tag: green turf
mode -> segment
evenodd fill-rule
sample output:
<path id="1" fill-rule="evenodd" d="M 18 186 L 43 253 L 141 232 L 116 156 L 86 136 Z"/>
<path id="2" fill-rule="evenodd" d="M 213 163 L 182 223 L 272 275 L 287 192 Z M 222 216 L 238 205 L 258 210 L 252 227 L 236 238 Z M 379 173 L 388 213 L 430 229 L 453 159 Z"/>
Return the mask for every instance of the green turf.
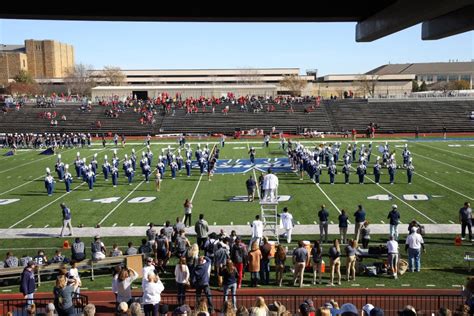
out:
<path id="1" fill-rule="evenodd" d="M 397 280 L 382 275 L 377 277 L 357 276 L 356 281 L 344 282 L 345 270 L 345 261 L 343 257 L 341 269 L 343 277 L 342 287 L 353 287 L 352 283 L 357 284 L 356 288 L 373 288 L 380 284 L 387 288 L 456 288 L 464 283 L 466 277 L 470 275 L 467 269 L 467 264 L 462 260 L 464 251 L 470 250 L 472 246 L 466 243 L 459 247 L 454 246 L 454 235 L 435 235 L 425 237 L 427 252 L 422 255 L 422 271 L 418 273 L 406 273 Z M 40 238 L 31 240 L 29 244 L 30 249 L 18 249 L 24 247 L 22 240 L 1 240 L 2 247 L 0 251 L 11 249 L 18 255 L 28 254 L 33 256 L 38 249 L 43 249 L 48 257 L 52 257 L 56 249 L 62 249 L 62 239 Z M 111 278 L 106 272 L 94 280 L 90 280 L 90 275 L 87 270 L 81 274 L 83 286 L 91 290 L 107 290 L 111 283 Z M 103 241 L 109 250 L 113 242 L 119 244 L 121 249 L 125 251 L 128 241 L 132 241 L 136 245 L 140 243 L 140 238 L 115 237 L 117 238 L 104 237 Z M 175 289 L 173 270 L 176 259 L 172 258 L 170 262 L 167 274 L 161 276 L 167 289 Z M 291 265 L 291 260 L 287 259 L 287 272 L 284 278 L 284 287 L 291 287 L 292 275 L 290 271 Z M 326 287 L 329 280 L 329 270 L 325 272 L 322 285 L 310 285 L 317 288 Z M 385 243 L 384 236 L 374 235 L 371 240 L 372 244 Z M 305 274 L 305 283 L 309 285 L 312 279 L 312 270 L 307 270 Z M 45 281 L 39 291 L 49 291 L 53 284 Z M 323 244 L 324 261 L 329 262 L 326 254 L 329 244 Z M 312 240 L 317 236 L 311 235 L 298 236 L 298 239 Z M 401 258 L 408 259 L 403 246 L 403 237 L 401 243 Z M 380 260 L 374 259 L 364 259 L 363 263 L 369 265 Z M 5 286 L 1 289 L 9 289 L 16 293 L 18 286 Z M 245 287 L 250 284 L 249 273 L 246 273 L 244 283 Z M 88 248 L 92 238 L 82 238 Z M 274 286 L 275 275 L 273 271 L 270 277 L 272 282 L 270 286 Z M 70 256 L 69 250 L 64 250 L 63 255 Z M 137 288 L 141 287 L 139 279 L 135 284 Z M 294 248 L 296 244 L 292 243 L 288 249 Z M 195 241 L 194 237 L 190 237 L 191 242 Z"/>

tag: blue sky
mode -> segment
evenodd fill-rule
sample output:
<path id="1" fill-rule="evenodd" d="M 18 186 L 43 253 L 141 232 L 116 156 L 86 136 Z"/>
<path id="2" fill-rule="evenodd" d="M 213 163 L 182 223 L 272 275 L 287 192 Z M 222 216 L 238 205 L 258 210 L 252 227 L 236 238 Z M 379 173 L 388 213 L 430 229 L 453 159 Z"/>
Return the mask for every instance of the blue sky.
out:
<path id="1" fill-rule="evenodd" d="M 318 69 L 318 75 L 342 73 L 362 73 L 385 63 L 427 62 L 455 60 L 470 61 L 474 58 L 474 31 L 435 41 L 421 41 L 421 24 L 370 43 L 355 43 L 355 23 L 191 23 L 95 22 L 58 21 L 0 20 L 0 44 L 23 44 L 24 39 L 53 39 L 74 45 L 76 63 L 85 63 L 97 68 L 109 65 L 129 69 L 222 68 L 299 67 L 303 72 L 307 69 Z"/>

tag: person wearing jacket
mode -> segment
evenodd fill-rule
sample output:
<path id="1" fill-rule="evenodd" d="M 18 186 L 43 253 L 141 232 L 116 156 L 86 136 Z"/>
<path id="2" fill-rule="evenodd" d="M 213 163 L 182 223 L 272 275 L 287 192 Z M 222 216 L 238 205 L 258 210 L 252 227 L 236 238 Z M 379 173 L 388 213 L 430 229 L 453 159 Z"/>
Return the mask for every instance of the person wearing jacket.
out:
<path id="1" fill-rule="evenodd" d="M 202 291 L 206 295 L 208 304 L 209 313 L 212 314 L 214 308 L 212 304 L 212 297 L 209 284 L 211 268 L 212 263 L 210 258 L 202 256 L 199 259 L 198 265 L 195 267 L 192 273 L 192 283 L 196 290 L 196 307 L 200 300 Z"/>

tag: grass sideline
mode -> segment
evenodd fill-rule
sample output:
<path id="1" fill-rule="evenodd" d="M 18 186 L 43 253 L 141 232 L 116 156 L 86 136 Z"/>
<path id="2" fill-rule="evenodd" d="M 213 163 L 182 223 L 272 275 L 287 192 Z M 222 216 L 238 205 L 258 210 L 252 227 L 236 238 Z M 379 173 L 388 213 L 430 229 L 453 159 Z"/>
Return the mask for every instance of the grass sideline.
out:
<path id="1" fill-rule="evenodd" d="M 397 280 L 384 276 L 371 277 L 365 276 L 357 276 L 355 281 L 342 281 L 341 288 L 375 288 L 381 284 L 386 288 L 431 288 L 450 289 L 459 287 L 465 283 L 466 277 L 470 275 L 466 264 L 463 260 L 464 251 L 472 250 L 472 244 L 464 242 L 462 246 L 454 246 L 454 235 L 432 235 L 424 237 L 427 251 L 421 258 L 422 269 L 420 273 L 406 273 Z M 38 249 L 44 249 L 49 259 L 53 256 L 56 249 L 61 249 L 63 239 L 39 238 L 30 240 L 30 249 L 20 249 L 24 244 L 18 239 L 0 240 L 2 247 L 0 252 L 6 252 L 5 249 L 13 249 L 14 253 L 19 256 L 25 253 L 33 256 Z M 109 290 L 111 282 L 110 275 L 106 274 L 93 281 L 88 278 L 89 274 L 86 272 L 81 274 L 83 286 L 89 290 Z M 108 249 L 111 249 L 112 243 L 117 243 L 120 247 L 124 251 L 129 240 L 139 246 L 141 238 L 116 237 L 118 238 L 104 237 L 103 240 Z M 170 262 L 167 274 L 161 276 L 167 290 L 175 290 L 174 274 L 174 265 L 177 261 L 174 257 Z M 305 274 L 305 284 L 312 288 L 326 288 L 330 274 L 327 266 L 322 285 L 312 285 L 312 270 L 307 270 Z M 287 268 L 283 286 L 292 288 L 291 259 L 290 257 L 286 262 Z M 386 242 L 385 236 L 373 235 L 370 244 L 378 244 Z M 308 240 L 312 241 L 320 236 L 310 235 L 294 236 L 294 240 Z M 47 293 L 54 284 L 47 281 L 37 291 Z M 18 285 L 0 287 L 0 291 L 8 290 L 14 293 L 18 291 Z M 404 249 L 404 235 L 400 241 L 401 258 L 408 259 Z M 324 259 L 328 264 L 327 252 L 330 244 L 323 244 Z M 250 283 L 250 273 L 245 273 L 244 287 L 248 287 Z M 369 264 L 382 261 L 374 259 L 364 259 L 363 264 Z M 274 283 L 275 277 L 273 270 L 270 277 L 273 282 L 267 287 L 272 288 L 277 287 Z M 92 238 L 83 238 L 89 252 Z M 343 257 L 341 270 L 344 280 L 345 260 Z M 136 288 L 140 288 L 141 283 L 138 279 L 134 284 Z M 70 250 L 63 250 L 63 255 L 70 256 Z M 289 249 L 296 247 L 296 241 L 289 245 Z M 195 237 L 190 237 L 190 242 L 195 242 Z M 243 239 L 248 242 L 248 237 Z M 215 285 L 212 289 L 218 289 Z M 329 236 L 335 238 L 338 236 Z"/>

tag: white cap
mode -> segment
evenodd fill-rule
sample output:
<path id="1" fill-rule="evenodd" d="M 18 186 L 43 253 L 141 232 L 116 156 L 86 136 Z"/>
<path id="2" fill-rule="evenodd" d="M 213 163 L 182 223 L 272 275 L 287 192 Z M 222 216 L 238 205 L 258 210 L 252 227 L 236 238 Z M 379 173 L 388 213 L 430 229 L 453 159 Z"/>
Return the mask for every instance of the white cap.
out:
<path id="1" fill-rule="evenodd" d="M 61 158 L 61 154 L 58 154 L 57 157 L 59 161 Z"/>
<path id="2" fill-rule="evenodd" d="M 149 150 L 150 149 L 150 145 L 147 145 L 147 149 Z"/>
<path id="3" fill-rule="evenodd" d="M 409 162 L 412 162 L 412 157 L 410 157 L 409 160 Z"/>
<path id="4" fill-rule="evenodd" d="M 135 153 L 135 149 L 133 147 L 132 149 L 132 153 Z"/>
<path id="5" fill-rule="evenodd" d="M 51 170 L 50 172 L 50 168 L 47 167 L 46 169 L 46 173 L 49 174 L 50 174 Z"/>
<path id="6" fill-rule="evenodd" d="M 142 152 L 142 157 L 146 156 L 145 155 L 145 152 Z"/>
<path id="7" fill-rule="evenodd" d="M 364 305 L 362 309 L 367 316 L 370 315 L 370 311 L 375 307 L 371 304 L 368 304 Z"/>
<path id="8" fill-rule="evenodd" d="M 80 152 L 77 152 L 76 155 L 77 156 L 79 157 L 80 156 Z"/>
<path id="9" fill-rule="evenodd" d="M 126 160 L 128 157 L 128 155 L 126 154 L 124 156 Z"/>
<path id="10" fill-rule="evenodd" d="M 94 158 L 98 157 L 97 156 L 97 153 L 94 153 Z"/>
<path id="11" fill-rule="evenodd" d="M 89 169 L 92 169 L 92 165 L 90 163 L 88 166 Z"/>
<path id="12" fill-rule="evenodd" d="M 396 209 L 397 207 L 396 203 L 395 205 L 394 203 L 392 206 L 393 209 Z"/>
<path id="13" fill-rule="evenodd" d="M 69 168 L 69 164 L 65 164 L 64 168 L 67 169 Z"/>
<path id="14" fill-rule="evenodd" d="M 108 158 L 108 156 L 106 155 L 104 155 L 104 159 L 107 160 Z"/>
<path id="15" fill-rule="evenodd" d="M 86 158 L 84 156 L 83 160 L 84 164 L 86 162 Z"/>
<path id="16" fill-rule="evenodd" d="M 406 149 L 408 145 L 406 142 L 404 146 Z"/>
<path id="17" fill-rule="evenodd" d="M 113 151 L 114 155 L 118 154 L 117 153 L 117 150 L 115 148 Z"/>
<path id="18" fill-rule="evenodd" d="M 376 158 L 377 161 L 381 159 L 380 158 L 378 155 Z"/>

